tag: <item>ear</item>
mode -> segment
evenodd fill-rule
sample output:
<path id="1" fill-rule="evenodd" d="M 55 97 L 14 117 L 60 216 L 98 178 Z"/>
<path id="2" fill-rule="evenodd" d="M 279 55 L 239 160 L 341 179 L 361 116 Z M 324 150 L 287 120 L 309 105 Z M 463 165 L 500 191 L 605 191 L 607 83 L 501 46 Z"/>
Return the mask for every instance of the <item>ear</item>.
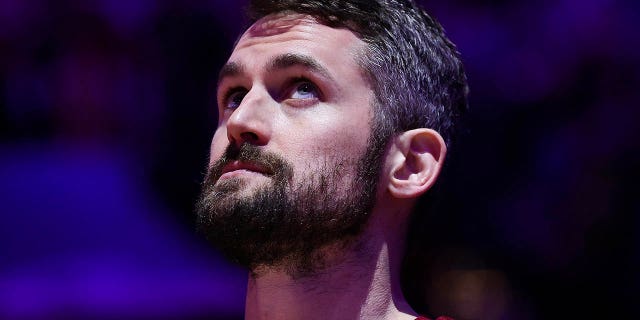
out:
<path id="1" fill-rule="evenodd" d="M 397 198 L 417 198 L 431 188 L 435 182 L 443 166 L 447 150 L 445 142 L 438 132 L 431 129 L 421 128 L 407 131 L 401 134 L 394 139 L 394 145 L 389 156 L 391 166 L 388 189 L 391 194 Z"/>

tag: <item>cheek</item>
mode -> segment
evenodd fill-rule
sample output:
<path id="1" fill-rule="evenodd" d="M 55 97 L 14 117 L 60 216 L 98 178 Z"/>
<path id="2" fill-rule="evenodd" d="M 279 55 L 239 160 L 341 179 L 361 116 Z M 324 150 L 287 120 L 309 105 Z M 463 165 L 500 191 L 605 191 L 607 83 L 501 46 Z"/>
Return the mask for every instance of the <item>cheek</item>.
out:
<path id="1" fill-rule="evenodd" d="M 329 126 L 324 127 L 318 134 L 318 140 L 316 144 L 321 150 L 330 154 L 342 155 L 346 156 L 351 155 L 360 155 L 365 148 L 367 144 L 370 130 L 367 124 L 346 116 L 345 119 L 349 119 L 351 120 L 334 122 Z"/>
<path id="2" fill-rule="evenodd" d="M 301 171 L 306 171 L 310 168 L 316 169 L 321 168 L 332 170 L 340 165 L 347 170 L 344 174 L 350 174 L 353 167 L 366 151 L 368 138 L 368 130 L 356 130 L 352 127 L 336 127 L 319 131 L 310 132 L 306 139 L 307 143 L 300 144 L 301 147 L 291 154 L 297 154 L 296 166 Z"/>
<path id="3" fill-rule="evenodd" d="M 228 145 L 228 141 L 226 132 L 226 128 L 220 126 L 216 131 L 212 139 L 210 149 L 210 153 L 209 166 L 221 157 Z"/>

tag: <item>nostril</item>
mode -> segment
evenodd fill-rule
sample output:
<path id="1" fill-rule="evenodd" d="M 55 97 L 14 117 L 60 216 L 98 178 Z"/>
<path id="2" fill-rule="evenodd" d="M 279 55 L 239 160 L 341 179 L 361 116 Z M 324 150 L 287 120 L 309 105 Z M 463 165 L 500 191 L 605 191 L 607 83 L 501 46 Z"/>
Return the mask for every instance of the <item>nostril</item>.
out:
<path id="1" fill-rule="evenodd" d="M 241 138 L 246 142 L 252 143 L 256 143 L 259 140 L 258 135 L 252 132 L 244 132 L 241 134 Z"/>

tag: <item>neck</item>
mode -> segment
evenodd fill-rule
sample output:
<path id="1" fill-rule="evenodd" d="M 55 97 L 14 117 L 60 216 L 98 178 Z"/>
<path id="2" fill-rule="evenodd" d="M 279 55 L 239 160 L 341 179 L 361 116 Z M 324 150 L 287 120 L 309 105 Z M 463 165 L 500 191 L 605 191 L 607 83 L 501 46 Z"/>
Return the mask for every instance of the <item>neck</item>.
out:
<path id="1" fill-rule="evenodd" d="M 368 236 L 341 258 L 332 258 L 328 266 L 312 275 L 298 278 L 294 278 L 281 269 L 263 269 L 249 276 L 246 306 L 246 320 L 260 319 L 361 319 L 415 319 L 414 313 L 405 301 L 400 288 L 399 273 L 401 255 L 394 250 L 402 247 L 383 236 L 374 237 Z"/>

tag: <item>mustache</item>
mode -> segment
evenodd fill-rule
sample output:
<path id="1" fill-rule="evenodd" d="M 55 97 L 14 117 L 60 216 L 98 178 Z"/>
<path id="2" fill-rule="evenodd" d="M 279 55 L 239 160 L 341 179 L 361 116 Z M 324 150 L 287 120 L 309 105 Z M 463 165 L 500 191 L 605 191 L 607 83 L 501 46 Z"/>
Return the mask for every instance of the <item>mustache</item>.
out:
<path id="1" fill-rule="evenodd" d="M 254 164 L 264 168 L 273 174 L 278 181 L 282 181 L 290 179 L 293 175 L 293 166 L 281 156 L 273 152 L 265 151 L 259 147 L 248 143 L 244 143 L 238 146 L 234 144 L 229 144 L 222 156 L 209 167 L 205 181 L 213 185 L 221 176 L 223 168 L 230 163 L 236 161 L 240 161 Z"/>

